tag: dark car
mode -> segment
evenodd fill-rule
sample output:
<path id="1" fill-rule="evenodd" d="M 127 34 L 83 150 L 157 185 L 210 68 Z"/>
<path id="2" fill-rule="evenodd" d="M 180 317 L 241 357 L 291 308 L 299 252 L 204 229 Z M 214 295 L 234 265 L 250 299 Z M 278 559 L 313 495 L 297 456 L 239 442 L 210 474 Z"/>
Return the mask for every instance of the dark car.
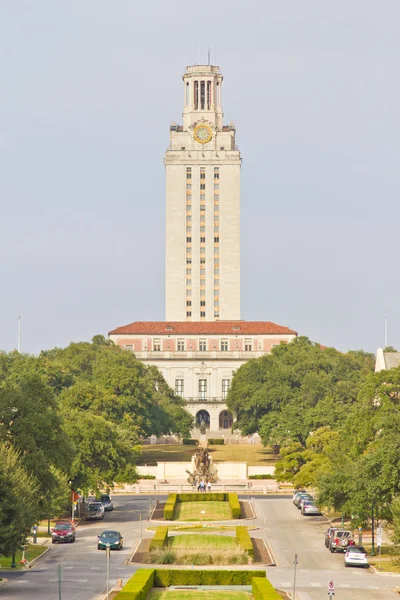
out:
<path id="1" fill-rule="evenodd" d="M 110 550 L 112 549 L 121 550 L 123 546 L 123 538 L 119 531 L 107 530 L 102 533 L 98 538 L 98 542 L 97 549 L 106 549 L 108 544 L 110 546 Z"/>
<path id="2" fill-rule="evenodd" d="M 101 494 L 98 500 L 103 506 L 105 511 L 111 511 L 114 509 L 114 505 L 112 500 L 109 494 Z"/>
<path id="3" fill-rule="evenodd" d="M 52 530 L 52 543 L 61 542 L 66 542 L 73 543 L 75 540 L 75 528 L 73 524 L 69 522 L 57 522 Z"/>

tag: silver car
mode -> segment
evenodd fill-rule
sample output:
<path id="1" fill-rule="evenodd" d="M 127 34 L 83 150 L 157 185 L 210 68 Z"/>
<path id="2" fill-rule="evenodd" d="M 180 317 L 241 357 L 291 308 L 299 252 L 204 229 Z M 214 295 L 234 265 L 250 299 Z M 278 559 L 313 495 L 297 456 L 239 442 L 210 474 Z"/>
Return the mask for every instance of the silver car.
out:
<path id="1" fill-rule="evenodd" d="M 305 501 L 302 506 L 301 513 L 303 516 L 310 515 L 321 515 L 321 512 L 318 506 L 312 501 Z"/>

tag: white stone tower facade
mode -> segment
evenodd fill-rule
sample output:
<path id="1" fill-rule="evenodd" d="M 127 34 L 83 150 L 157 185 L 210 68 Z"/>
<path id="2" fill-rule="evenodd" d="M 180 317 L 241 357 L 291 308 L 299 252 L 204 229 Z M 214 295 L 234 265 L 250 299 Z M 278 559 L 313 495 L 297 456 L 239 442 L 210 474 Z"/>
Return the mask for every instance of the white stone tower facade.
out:
<path id="1" fill-rule="evenodd" d="M 240 319 L 240 179 L 241 157 L 235 141 L 236 128 L 232 122 L 224 126 L 221 100 L 222 76 L 219 67 L 210 65 L 188 66 L 183 76 L 184 92 L 183 125 L 170 124 L 170 144 L 165 155 L 166 181 L 166 321 L 207 321 Z"/>

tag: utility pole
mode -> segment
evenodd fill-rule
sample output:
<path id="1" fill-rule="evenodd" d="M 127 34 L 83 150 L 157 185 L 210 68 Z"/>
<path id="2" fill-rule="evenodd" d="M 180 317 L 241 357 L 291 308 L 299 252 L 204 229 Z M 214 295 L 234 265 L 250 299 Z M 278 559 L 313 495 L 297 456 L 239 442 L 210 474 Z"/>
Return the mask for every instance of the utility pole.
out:
<path id="1" fill-rule="evenodd" d="M 107 588 L 107 593 L 106 600 L 109 600 L 109 590 L 110 570 L 110 545 L 108 542 L 106 545 L 106 568 Z"/>
<path id="2" fill-rule="evenodd" d="M 58 583 L 58 592 L 59 600 L 62 600 L 62 593 L 61 589 L 62 579 L 62 566 L 60 563 L 57 567 Z"/>
<path id="3" fill-rule="evenodd" d="M 19 315 L 18 320 L 18 342 L 17 346 L 18 348 L 18 353 L 21 353 L 21 318 Z"/>

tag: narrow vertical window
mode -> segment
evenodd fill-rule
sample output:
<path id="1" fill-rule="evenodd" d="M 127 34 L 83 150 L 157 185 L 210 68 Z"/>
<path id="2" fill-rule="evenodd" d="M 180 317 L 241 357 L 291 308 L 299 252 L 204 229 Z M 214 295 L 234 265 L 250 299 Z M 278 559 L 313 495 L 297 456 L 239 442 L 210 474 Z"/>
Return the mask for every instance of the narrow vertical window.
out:
<path id="1" fill-rule="evenodd" d="M 190 93 L 190 89 L 189 82 L 187 82 L 186 85 L 186 106 L 190 105 L 189 104 Z"/>
<path id="2" fill-rule="evenodd" d="M 211 81 L 207 81 L 207 109 L 210 110 L 211 102 Z"/>
<path id="3" fill-rule="evenodd" d="M 196 111 L 198 108 L 198 81 L 194 81 L 194 107 Z"/>
<path id="4" fill-rule="evenodd" d="M 200 84 L 200 100 L 201 110 L 204 110 L 205 106 L 205 81 L 201 81 Z"/>

